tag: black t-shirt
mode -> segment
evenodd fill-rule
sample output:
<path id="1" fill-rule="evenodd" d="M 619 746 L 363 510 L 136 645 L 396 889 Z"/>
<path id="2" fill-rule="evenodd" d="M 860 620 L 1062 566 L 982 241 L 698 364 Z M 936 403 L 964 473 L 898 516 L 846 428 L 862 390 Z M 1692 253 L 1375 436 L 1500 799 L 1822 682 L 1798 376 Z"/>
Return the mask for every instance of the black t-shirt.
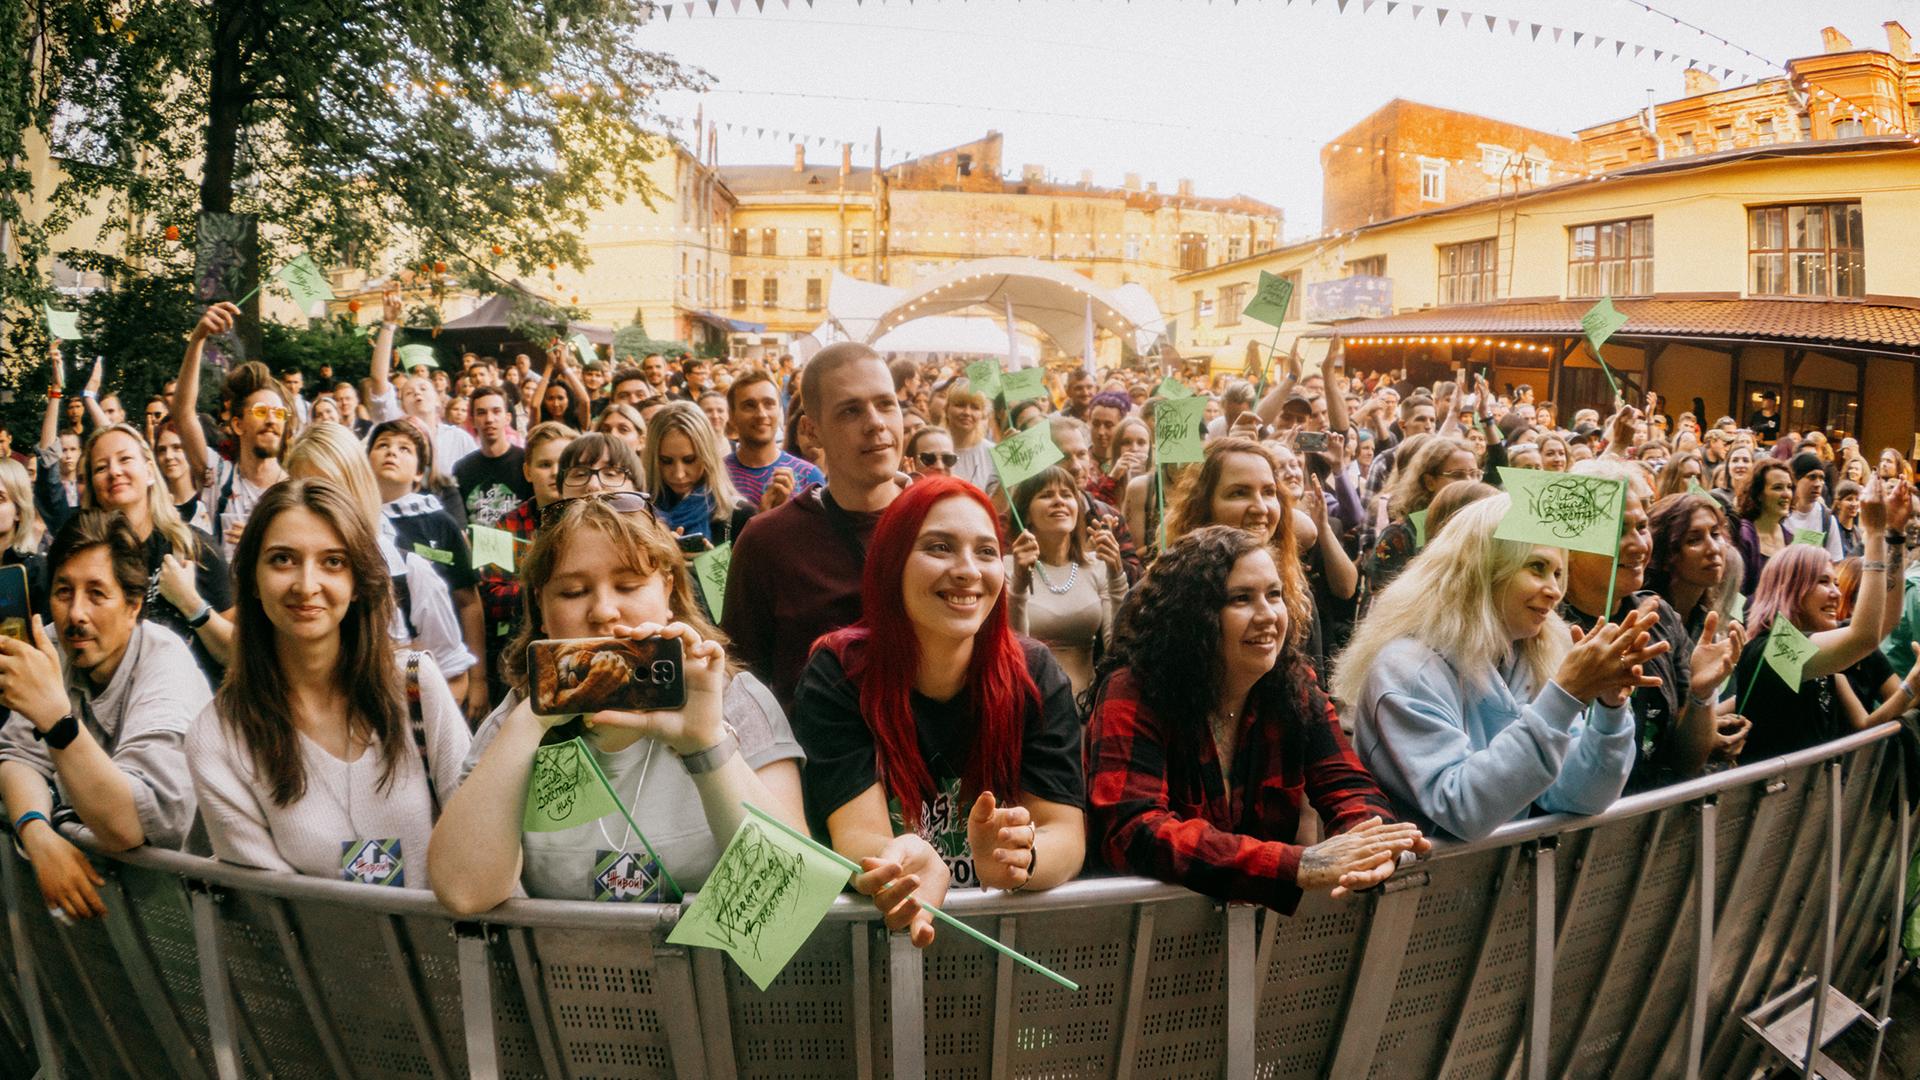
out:
<path id="1" fill-rule="evenodd" d="M 1767 644 L 1769 627 L 1749 627 L 1750 640 L 1743 650 L 1730 691 L 1737 702 L 1745 699 L 1742 711 L 1752 725 L 1740 757 L 1742 765 L 1814 746 L 1845 733 L 1845 726 L 1832 675 L 1803 679 L 1797 690 L 1789 689 L 1776 671 L 1762 660 Z"/>
<path id="2" fill-rule="evenodd" d="M 1889 678 L 1897 677 L 1898 673 L 1893 665 L 1877 647 L 1864 658 L 1848 668 L 1844 673 L 1855 696 L 1865 710 L 1870 713 L 1883 703 L 1882 690 Z"/>
<path id="3" fill-rule="evenodd" d="M 454 466 L 453 475 L 458 485 L 469 524 L 496 527 L 500 519 L 533 495 L 532 485 L 523 475 L 524 448 L 511 447 L 498 457 L 488 457 L 483 451 L 477 450 L 465 456 Z"/>
<path id="4" fill-rule="evenodd" d="M 1660 678 L 1661 686 L 1636 689 L 1629 698 L 1637 732 L 1635 761 L 1626 790 L 1644 791 L 1688 778 L 1675 774 L 1664 763 L 1676 725 L 1685 716 L 1691 691 L 1690 658 L 1694 640 L 1683 617 L 1659 593 L 1645 589 L 1621 600 L 1613 621 L 1617 623 L 1649 601 L 1656 605 L 1657 623 L 1649 630 L 1650 644 L 1666 641 L 1670 650 L 1642 664 L 1643 673 Z M 1558 611 L 1570 624 L 1590 633 L 1598 620 L 1563 601 Z"/>
<path id="5" fill-rule="evenodd" d="M 1753 432 L 1758 440 L 1765 442 L 1772 442 L 1778 437 L 1780 428 L 1780 418 L 1777 412 L 1771 417 L 1757 410 L 1747 418 L 1746 427 Z"/>
<path id="6" fill-rule="evenodd" d="M 173 548 L 156 528 L 144 543 L 143 554 L 149 578 L 143 610 L 143 619 L 167 627 L 186 642 L 200 667 L 212 684 L 218 685 L 225 669 L 205 647 L 186 620 L 196 612 L 181 612 L 161 595 L 159 583 L 164 558 Z M 229 565 L 210 535 L 189 526 L 195 549 L 196 589 L 200 596 L 214 611 L 224 612 L 234 606 Z"/>
<path id="7" fill-rule="evenodd" d="M 875 739 L 859 709 L 859 692 L 831 650 L 816 650 L 800 679 L 793 707 L 793 727 L 808 757 L 802 777 L 809 825 L 817 836 L 827 837 L 827 817 L 879 781 Z M 944 703 L 913 693 L 910 700 L 920 748 L 938 794 L 921 810 L 919 831 L 947 861 L 955 887 L 979 885 L 967 843 L 967 821 L 972 801 L 963 801 L 960 783 L 978 726 L 965 692 Z M 1043 644 L 1021 638 L 1027 668 L 1040 693 L 1040 703 L 1026 705 L 1020 772 L 1022 795 L 1083 808 L 1085 788 L 1081 751 L 1083 727 L 1068 678 Z M 889 811 L 896 834 L 905 830 L 899 808 L 889 798 Z M 1004 805 L 1008 793 L 994 793 Z"/>
<path id="8" fill-rule="evenodd" d="M 470 548 L 463 530 L 444 509 L 438 507 L 396 515 L 389 506 L 388 518 L 393 524 L 400 551 L 417 554 L 431 562 L 451 590 L 476 586 L 477 576 L 472 566 Z"/>

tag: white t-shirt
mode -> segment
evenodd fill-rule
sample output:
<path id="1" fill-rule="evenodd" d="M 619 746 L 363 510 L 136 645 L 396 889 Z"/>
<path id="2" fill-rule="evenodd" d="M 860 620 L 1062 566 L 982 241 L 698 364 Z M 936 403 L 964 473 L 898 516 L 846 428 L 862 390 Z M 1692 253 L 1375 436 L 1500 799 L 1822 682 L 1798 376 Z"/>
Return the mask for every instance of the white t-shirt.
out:
<path id="1" fill-rule="evenodd" d="M 440 474 L 451 475 L 453 466 L 462 458 L 478 449 L 478 443 L 471 434 L 456 426 L 436 421 L 432 438 L 434 458 L 433 469 Z M 366 404 L 371 421 L 375 425 L 403 417 L 404 413 L 398 404 L 397 393 L 390 387 L 386 393 L 369 397 Z"/>
<path id="2" fill-rule="evenodd" d="M 213 526 L 209 531 L 220 545 L 223 556 L 231 560 L 237 545 L 226 541 L 226 530 L 230 524 L 244 525 L 258 501 L 265 494 L 266 488 L 255 485 L 238 472 L 233 463 L 209 451 L 213 459 L 207 483 L 200 491 L 201 506 Z M 219 506 L 223 489 L 227 495 L 225 507 Z"/>
<path id="3" fill-rule="evenodd" d="M 200 713 L 185 738 L 188 761 L 215 858 L 227 863 L 339 879 L 348 849 L 365 859 L 364 841 L 377 841 L 388 856 L 396 850 L 385 843 L 397 840 L 397 887 L 428 889 L 427 852 L 433 821 L 431 798 L 411 732 L 406 732 L 404 759 L 397 764 L 389 788 L 381 789 L 383 766 L 378 749 L 369 747 L 353 762 L 341 761 L 302 733 L 295 732 L 307 781 L 304 795 L 289 805 L 279 806 L 272 800 L 270 783 L 257 770 L 251 754 L 222 720 L 216 703 L 209 703 Z M 419 669 L 422 722 L 434 784 L 443 805 L 456 784 L 471 741 L 464 717 L 431 657 L 423 657 Z"/>
<path id="4" fill-rule="evenodd" d="M 416 554 L 399 551 L 390 519 L 382 517 L 378 541 L 390 575 L 396 579 L 404 575 L 409 596 L 407 612 L 395 610 L 392 634 L 396 647 L 411 646 L 430 653 L 446 679 L 456 677 L 474 667 L 477 660 L 465 646 L 458 617 L 449 588 L 430 562 Z"/>
<path id="5" fill-rule="evenodd" d="M 1791 537 L 1796 529 L 1822 533 L 1824 537 L 1824 547 L 1830 558 L 1837 562 L 1845 557 L 1843 546 L 1831 512 L 1823 500 L 1817 498 L 1811 509 L 1804 513 L 1791 511 L 1782 520 Z"/>

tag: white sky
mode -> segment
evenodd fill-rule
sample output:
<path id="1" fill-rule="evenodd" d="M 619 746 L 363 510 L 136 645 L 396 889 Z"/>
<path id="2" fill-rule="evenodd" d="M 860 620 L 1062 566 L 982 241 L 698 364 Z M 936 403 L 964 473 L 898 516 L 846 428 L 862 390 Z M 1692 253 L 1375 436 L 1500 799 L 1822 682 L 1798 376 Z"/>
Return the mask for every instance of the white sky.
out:
<path id="1" fill-rule="evenodd" d="M 1350 0 L 1342 14 L 1333 0 L 901 0 L 814 0 L 766 0 L 765 12 L 724 0 L 715 16 L 701 0 L 691 18 L 677 2 L 674 18 L 641 31 L 641 43 L 711 73 L 715 89 L 701 100 L 708 118 L 862 143 L 879 127 L 887 148 L 927 153 L 1000 130 L 1010 173 L 1031 162 L 1068 181 L 1090 168 L 1097 184 L 1118 185 L 1127 171 L 1170 189 L 1185 176 L 1201 195 L 1247 194 L 1284 207 L 1290 237 L 1318 231 L 1320 209 L 1319 146 L 1396 95 L 1562 133 L 1628 114 L 1644 104 L 1650 88 L 1661 101 L 1682 96 L 1682 63 L 1650 60 L 1653 47 L 1764 76 L 1762 63 L 1624 0 L 1464 0 L 1466 10 L 1501 17 L 1493 34 L 1477 16 L 1468 31 L 1455 9 L 1441 28 L 1430 3 L 1415 22 L 1405 1 L 1389 15 L 1385 0 Z M 1820 52 L 1819 28 L 1835 24 L 1861 48 L 1885 48 L 1882 21 L 1899 17 L 1920 38 L 1920 5 L 1901 0 L 1649 0 L 1658 7 L 1773 61 Z M 789 162 L 791 142 L 721 131 L 723 164 Z M 1569 44 L 1574 29 L 1630 43 L 1623 53 Z M 1527 39 L 1532 21 L 1566 29 L 1562 42 Z M 672 113 L 692 117 L 697 101 L 683 94 L 665 103 Z M 838 161 L 838 146 L 808 149 L 811 160 Z M 1518 38 L 1506 30 L 1508 16 L 1522 21 Z M 1649 46 L 1636 61 L 1631 45 Z"/>

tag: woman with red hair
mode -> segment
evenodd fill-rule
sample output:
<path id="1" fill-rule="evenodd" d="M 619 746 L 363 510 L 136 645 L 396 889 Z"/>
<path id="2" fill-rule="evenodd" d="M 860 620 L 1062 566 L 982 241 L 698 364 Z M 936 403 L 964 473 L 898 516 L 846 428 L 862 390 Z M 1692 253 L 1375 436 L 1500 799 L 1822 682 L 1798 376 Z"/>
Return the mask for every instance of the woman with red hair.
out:
<path id="1" fill-rule="evenodd" d="M 1074 878 L 1082 865 L 1085 841 L 1081 724 L 1068 679 L 1044 645 L 1019 638 L 1008 628 L 1002 539 L 991 504 L 978 488 L 954 477 L 921 477 L 890 505 L 874 529 L 863 577 L 861 622 L 820 638 L 798 685 L 793 710 L 794 730 L 808 756 L 803 776 L 808 825 L 864 868 L 854 887 L 875 900 L 891 930 L 910 929 L 915 946 L 933 941 L 932 918 L 921 905 L 941 903 L 950 884 L 1018 890 L 1048 888 Z"/>
<path id="2" fill-rule="evenodd" d="M 1903 582 L 1897 548 L 1889 563 L 1887 491 L 1882 481 L 1875 477 L 1862 500 L 1862 519 L 1866 527 L 1866 548 L 1851 622 L 1841 621 L 1841 592 L 1833 564 L 1824 548 L 1806 544 L 1791 544 L 1769 559 L 1759 578 L 1750 612 L 1749 637 L 1728 692 L 1745 700 L 1744 712 L 1752 725 L 1741 757 L 1750 762 L 1791 752 L 1896 718 L 1915 705 L 1920 666 L 1915 666 L 1878 709 L 1872 711 L 1857 697 L 1847 679 L 1833 678 L 1866 659 L 1891 628 L 1888 615 L 1901 609 Z M 1784 618 L 1816 647 L 1803 666 L 1798 686 L 1788 686 L 1763 659 L 1775 620 Z M 1913 665 L 1912 657 L 1888 657 L 1897 665 Z"/>

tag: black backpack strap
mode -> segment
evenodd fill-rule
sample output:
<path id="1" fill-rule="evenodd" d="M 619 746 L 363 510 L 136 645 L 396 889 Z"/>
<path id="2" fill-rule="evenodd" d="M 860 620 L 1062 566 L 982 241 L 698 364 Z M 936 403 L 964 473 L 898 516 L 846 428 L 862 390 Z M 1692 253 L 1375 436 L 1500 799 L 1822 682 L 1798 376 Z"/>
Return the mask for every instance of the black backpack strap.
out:
<path id="1" fill-rule="evenodd" d="M 441 806 L 428 752 L 421 699 L 420 676 L 421 652 L 409 650 L 406 660 L 406 693 L 408 702 L 409 720 L 414 743 L 420 758 L 429 794 L 432 818 L 436 823 L 441 810 Z"/>

